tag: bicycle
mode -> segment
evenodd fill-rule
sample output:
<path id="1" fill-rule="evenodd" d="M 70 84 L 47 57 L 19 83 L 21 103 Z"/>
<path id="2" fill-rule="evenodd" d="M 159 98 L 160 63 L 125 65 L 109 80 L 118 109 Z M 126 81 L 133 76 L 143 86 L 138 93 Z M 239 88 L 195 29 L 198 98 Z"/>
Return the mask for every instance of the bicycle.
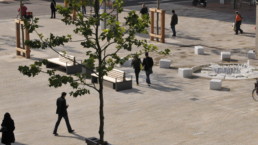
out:
<path id="1" fill-rule="evenodd" d="M 252 97 L 254 101 L 258 101 L 258 79 L 256 79 L 255 87 L 252 92 Z"/>

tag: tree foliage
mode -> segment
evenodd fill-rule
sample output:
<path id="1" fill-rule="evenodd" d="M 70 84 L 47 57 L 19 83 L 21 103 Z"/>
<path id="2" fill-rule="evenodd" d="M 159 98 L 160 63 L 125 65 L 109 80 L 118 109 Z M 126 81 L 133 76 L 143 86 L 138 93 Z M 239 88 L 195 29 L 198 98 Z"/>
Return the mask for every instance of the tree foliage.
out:
<path id="1" fill-rule="evenodd" d="M 47 60 L 37 61 L 28 66 L 19 66 L 19 71 L 24 75 L 30 77 L 34 77 L 41 73 L 45 73 L 49 75 L 49 86 L 57 88 L 68 84 L 72 89 L 69 94 L 75 97 L 84 95 L 90 93 L 90 87 L 99 93 L 100 105 L 100 125 L 99 129 L 100 139 L 100 144 L 104 144 L 104 115 L 103 84 L 103 76 L 109 71 L 113 69 L 116 64 L 122 64 L 133 55 L 130 51 L 134 48 L 144 48 L 142 49 L 138 49 L 135 53 L 139 55 L 145 52 L 155 51 L 158 52 L 157 46 L 147 44 L 147 40 L 135 38 L 137 33 L 148 33 L 147 29 L 149 24 L 149 20 L 148 17 L 141 17 L 134 11 L 130 11 L 125 18 L 125 26 L 122 25 L 121 22 L 117 21 L 116 17 L 110 13 L 99 14 L 99 8 L 101 1 L 95 0 L 94 5 L 94 9 L 95 15 L 91 16 L 84 16 L 79 12 L 80 3 L 76 0 L 69 0 L 69 6 L 67 7 L 57 6 L 58 12 L 63 16 L 62 20 L 67 26 L 71 25 L 75 26 L 74 31 L 75 34 L 82 35 L 85 39 L 80 42 L 81 46 L 85 51 L 85 58 L 82 63 L 76 62 L 99 76 L 97 85 L 93 84 L 89 80 L 85 79 L 86 75 L 81 73 L 74 75 L 60 75 L 57 71 L 43 69 L 43 66 L 47 64 Z M 39 18 L 34 18 L 33 20 L 25 22 L 25 27 L 28 29 L 30 33 L 37 33 L 39 37 L 36 39 L 28 41 L 25 44 L 35 49 L 44 49 L 48 48 L 58 53 L 58 52 L 55 48 L 66 44 L 72 39 L 72 35 L 55 36 L 54 34 L 50 33 L 48 37 L 46 37 L 37 31 Z M 119 14 L 123 11 L 122 5 L 124 0 L 115 0 L 114 5 Z M 102 30 L 99 29 L 99 23 L 105 19 L 107 23 L 107 28 Z M 122 50 L 127 50 L 129 53 L 125 56 L 119 56 L 118 52 Z M 74 10 L 78 13 L 76 19 L 72 19 L 71 14 Z M 168 54 L 169 50 L 159 52 L 162 54 Z M 111 47 L 116 49 L 110 49 Z"/>

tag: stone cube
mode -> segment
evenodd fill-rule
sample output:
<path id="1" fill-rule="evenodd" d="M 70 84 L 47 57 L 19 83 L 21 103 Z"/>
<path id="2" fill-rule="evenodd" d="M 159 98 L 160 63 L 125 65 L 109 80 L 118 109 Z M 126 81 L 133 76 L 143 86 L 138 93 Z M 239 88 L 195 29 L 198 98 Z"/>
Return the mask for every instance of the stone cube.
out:
<path id="1" fill-rule="evenodd" d="M 171 62 L 173 61 L 166 59 L 160 59 L 159 64 L 160 64 L 160 68 L 170 68 Z"/>
<path id="2" fill-rule="evenodd" d="M 193 72 L 192 69 L 193 68 L 179 68 L 178 70 L 178 74 L 180 77 L 187 78 L 191 77 Z"/>
<path id="3" fill-rule="evenodd" d="M 194 47 L 195 51 L 194 49 L 196 55 L 200 55 L 204 54 L 204 48 L 201 46 L 196 46 Z"/>
<path id="4" fill-rule="evenodd" d="M 248 59 L 255 59 L 256 57 L 256 55 L 254 51 L 253 50 L 249 50 L 247 54 Z"/>
<path id="5" fill-rule="evenodd" d="M 218 79 L 214 79 L 210 80 L 210 89 L 213 90 L 220 90 L 222 85 L 222 80 Z"/>
<path id="6" fill-rule="evenodd" d="M 132 59 L 131 57 L 130 59 L 129 59 L 124 63 L 121 65 L 124 67 L 131 67 Z"/>
<path id="7" fill-rule="evenodd" d="M 230 60 L 231 56 L 231 52 L 221 52 L 221 59 L 222 61 L 226 60 Z"/>

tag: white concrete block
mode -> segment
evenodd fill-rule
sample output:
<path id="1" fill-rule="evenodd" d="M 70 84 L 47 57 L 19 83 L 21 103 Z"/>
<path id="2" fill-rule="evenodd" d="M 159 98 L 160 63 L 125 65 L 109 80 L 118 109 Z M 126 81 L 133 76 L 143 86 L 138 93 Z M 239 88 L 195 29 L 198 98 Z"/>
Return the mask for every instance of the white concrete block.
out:
<path id="1" fill-rule="evenodd" d="M 220 0 L 220 4 L 224 4 L 225 3 L 224 0 Z"/>
<path id="2" fill-rule="evenodd" d="M 221 52 L 221 58 L 222 62 L 224 60 L 230 60 L 231 56 L 231 52 Z"/>
<path id="3" fill-rule="evenodd" d="M 201 46 L 196 46 L 194 47 L 195 51 L 195 54 L 200 55 L 204 54 L 204 48 Z"/>
<path id="4" fill-rule="evenodd" d="M 121 66 L 126 67 L 131 67 L 132 59 L 132 58 L 129 59 Z"/>
<path id="5" fill-rule="evenodd" d="M 247 54 L 248 59 L 255 59 L 256 57 L 256 55 L 254 51 L 253 50 L 249 50 Z"/>
<path id="6" fill-rule="evenodd" d="M 178 70 L 178 74 L 180 77 L 187 78 L 191 77 L 193 72 L 192 69 L 193 68 L 179 68 Z"/>
<path id="7" fill-rule="evenodd" d="M 160 59 L 159 64 L 160 64 L 160 68 L 170 68 L 170 66 L 172 62 L 171 60 L 165 59 Z"/>
<path id="8" fill-rule="evenodd" d="M 218 79 L 214 79 L 210 80 L 210 89 L 213 90 L 220 90 L 222 85 L 222 80 Z"/>

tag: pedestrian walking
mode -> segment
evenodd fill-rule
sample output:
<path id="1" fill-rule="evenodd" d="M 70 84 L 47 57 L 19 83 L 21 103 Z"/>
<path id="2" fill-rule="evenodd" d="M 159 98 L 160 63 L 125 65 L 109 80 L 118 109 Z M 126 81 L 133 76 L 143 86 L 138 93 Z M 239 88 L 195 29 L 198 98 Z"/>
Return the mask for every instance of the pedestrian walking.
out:
<path id="1" fill-rule="evenodd" d="M 235 34 L 238 35 L 238 32 L 239 30 L 242 35 L 243 31 L 240 27 L 241 27 L 242 20 L 243 18 L 237 10 L 235 13 L 236 14 L 235 19 Z"/>
<path id="2" fill-rule="evenodd" d="M 15 142 L 15 138 L 14 133 L 15 127 L 13 119 L 12 119 L 10 114 L 7 112 L 6 114 L 5 112 L 4 118 L 1 125 L 2 138 L 1 142 L 6 145 L 12 145 L 10 144 Z"/>
<path id="3" fill-rule="evenodd" d="M 152 70 L 153 64 L 153 59 L 150 57 L 149 56 L 148 52 L 145 53 L 145 58 L 143 59 L 143 63 L 142 64 L 146 73 L 146 82 L 148 85 L 149 87 L 151 83 L 150 78 L 150 74 L 154 73 L 153 72 Z"/>
<path id="4" fill-rule="evenodd" d="M 173 34 L 172 37 L 175 37 L 176 35 L 176 28 L 175 27 L 178 23 L 178 17 L 176 13 L 175 14 L 175 10 L 172 10 L 172 12 L 171 23 L 170 23 Z"/>
<path id="5" fill-rule="evenodd" d="M 136 84 L 139 85 L 139 75 L 141 68 L 141 60 L 138 56 L 136 53 L 136 56 L 135 54 L 131 64 L 133 66 L 135 74 L 136 80 Z"/>
<path id="6" fill-rule="evenodd" d="M 144 2 L 142 5 L 142 7 L 140 11 L 141 15 L 143 15 L 147 14 L 148 16 L 148 8 L 145 4 Z"/>
<path id="7" fill-rule="evenodd" d="M 53 133 L 53 134 L 57 136 L 58 135 L 57 130 L 62 118 L 64 118 L 66 123 L 67 128 L 69 133 L 73 133 L 74 131 L 71 127 L 71 125 L 70 125 L 68 116 L 67 109 L 69 105 L 66 104 L 66 98 L 65 100 L 66 94 L 65 92 L 62 92 L 61 97 L 58 98 L 56 102 L 57 107 L 56 114 L 58 114 L 58 119 L 55 125 L 55 127 Z"/>
<path id="8" fill-rule="evenodd" d="M 21 4 L 21 6 L 18 10 L 19 15 L 21 12 L 21 18 L 26 18 L 27 8 L 24 4 Z M 20 11 L 20 9 L 21 9 L 21 10 Z"/>
<path id="9" fill-rule="evenodd" d="M 86 0 L 81 0 L 81 10 L 83 15 L 86 15 Z"/>
<path id="10" fill-rule="evenodd" d="M 55 0 L 52 0 L 50 5 L 51 11 L 51 18 L 56 18 L 56 4 Z"/>

